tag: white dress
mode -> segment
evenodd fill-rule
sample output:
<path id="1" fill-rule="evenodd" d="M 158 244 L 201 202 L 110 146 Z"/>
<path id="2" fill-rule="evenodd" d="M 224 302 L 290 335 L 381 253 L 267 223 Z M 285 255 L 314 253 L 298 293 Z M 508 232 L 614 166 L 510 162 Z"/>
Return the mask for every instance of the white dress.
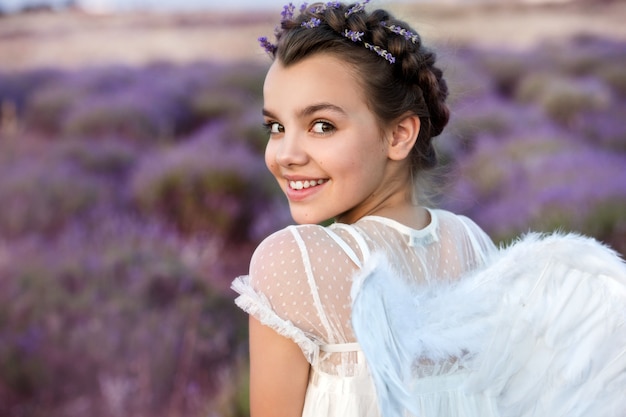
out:
<path id="1" fill-rule="evenodd" d="M 351 225 L 336 224 L 326 227 L 313 225 L 291 226 L 272 235 L 261 244 L 251 260 L 250 275 L 235 279 L 232 288 L 240 294 L 236 301 L 241 308 L 281 334 L 295 340 L 312 366 L 302 416 L 355 417 L 431 416 L 442 417 L 540 416 L 545 417 L 565 416 L 626 417 L 626 268 L 613 252 L 585 238 L 552 236 L 543 240 L 533 235 L 505 250 L 497 250 L 487 236 L 468 218 L 440 210 L 430 210 L 431 222 L 424 230 L 414 230 L 387 218 L 368 216 Z"/>

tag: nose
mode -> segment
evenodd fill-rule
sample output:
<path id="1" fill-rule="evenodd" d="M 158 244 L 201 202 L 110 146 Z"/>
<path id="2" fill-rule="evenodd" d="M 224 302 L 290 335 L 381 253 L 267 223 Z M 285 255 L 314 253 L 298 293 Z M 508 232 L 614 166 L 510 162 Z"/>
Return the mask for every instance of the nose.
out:
<path id="1" fill-rule="evenodd" d="M 275 144 L 276 147 L 275 152 L 275 162 L 281 166 L 286 167 L 297 165 L 302 165 L 306 164 L 308 157 L 302 143 L 302 139 L 295 133 L 285 133 Z"/>

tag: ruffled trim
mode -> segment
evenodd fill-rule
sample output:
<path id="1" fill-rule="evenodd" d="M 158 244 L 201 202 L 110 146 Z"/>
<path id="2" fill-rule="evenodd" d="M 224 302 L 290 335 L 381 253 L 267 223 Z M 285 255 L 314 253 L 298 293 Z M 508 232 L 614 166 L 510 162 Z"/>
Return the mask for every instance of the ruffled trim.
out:
<path id="1" fill-rule="evenodd" d="M 301 349 L 308 362 L 312 365 L 317 363 L 319 356 L 319 345 L 309 337 L 306 333 L 296 326 L 290 321 L 282 318 L 275 313 L 265 295 L 254 290 L 250 284 L 250 280 L 249 276 L 241 276 L 232 281 L 231 288 L 240 295 L 235 300 L 235 304 L 244 311 L 258 320 L 263 324 L 271 328 L 281 335 L 290 339 L 296 343 Z"/>

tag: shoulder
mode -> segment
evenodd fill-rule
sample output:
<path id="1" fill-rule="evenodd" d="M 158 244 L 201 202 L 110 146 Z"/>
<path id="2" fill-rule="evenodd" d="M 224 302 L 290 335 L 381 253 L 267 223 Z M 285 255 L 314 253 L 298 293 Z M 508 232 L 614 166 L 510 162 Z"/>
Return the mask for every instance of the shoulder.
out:
<path id="1" fill-rule="evenodd" d="M 295 226 L 288 226 L 273 233 L 267 237 L 259 244 L 254 253 L 252 258 L 252 262 L 268 257 L 284 256 L 291 253 L 304 251 L 309 244 L 318 245 L 326 240 L 328 234 L 324 226 L 316 225 L 299 225 Z"/>
<path id="2" fill-rule="evenodd" d="M 475 253 L 478 258 L 485 262 L 492 254 L 496 252 L 497 248 L 493 241 L 483 229 L 469 217 L 441 209 L 430 210 L 438 220 L 438 234 L 442 242 L 447 242 L 468 249 Z"/>
<path id="3" fill-rule="evenodd" d="M 428 209 L 431 214 L 432 221 L 437 229 L 437 233 L 441 235 L 450 234 L 458 238 L 464 236 L 478 237 L 482 240 L 490 240 L 484 230 L 471 219 L 463 215 L 454 213 L 444 209 L 434 209 Z"/>
<path id="4" fill-rule="evenodd" d="M 318 225 L 293 225 L 277 231 L 266 238 L 259 244 L 252 257 L 250 265 L 250 276 L 254 280 L 279 277 L 283 275 L 296 276 L 303 276 L 308 273 L 312 275 L 316 265 L 337 257 L 346 256 L 346 246 L 342 238 L 329 227 Z"/>
<path id="5" fill-rule="evenodd" d="M 453 226 L 460 227 L 469 227 L 473 229 L 482 230 L 473 220 L 466 216 L 461 214 L 454 213 L 450 211 L 443 209 L 429 209 L 432 215 L 437 217 L 438 221 L 442 224 L 447 227 Z"/>

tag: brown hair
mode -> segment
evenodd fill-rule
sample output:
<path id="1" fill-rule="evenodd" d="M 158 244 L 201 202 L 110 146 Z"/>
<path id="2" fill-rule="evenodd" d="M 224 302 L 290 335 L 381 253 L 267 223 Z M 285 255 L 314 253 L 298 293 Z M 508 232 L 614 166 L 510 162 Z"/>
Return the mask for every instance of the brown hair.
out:
<path id="1" fill-rule="evenodd" d="M 406 23 L 396 19 L 385 10 L 376 10 L 370 13 L 363 11 L 347 13 L 353 5 L 336 4 L 331 6 L 318 3 L 306 7 L 298 15 L 285 17 L 276 31 L 277 45 L 269 52 L 284 65 L 288 66 L 314 54 L 323 52 L 333 54 L 353 66 L 363 84 L 370 107 L 381 123 L 386 124 L 409 112 L 419 116 L 421 123 L 420 131 L 411 155 L 411 165 L 414 174 L 435 167 L 438 161 L 431 139 L 440 134 L 448 122 L 449 110 L 445 102 L 449 91 L 441 70 L 435 66 L 436 55 L 433 51 L 423 46 L 419 35 Z M 388 51 L 396 59 L 393 64 L 373 51 L 363 46 L 365 42 Z M 361 41 L 354 42 L 344 35 L 345 30 L 362 33 Z M 390 30 L 391 25 L 410 31 L 412 40 Z M 315 27 L 303 27 L 303 23 L 311 22 L 313 18 L 320 20 Z"/>

